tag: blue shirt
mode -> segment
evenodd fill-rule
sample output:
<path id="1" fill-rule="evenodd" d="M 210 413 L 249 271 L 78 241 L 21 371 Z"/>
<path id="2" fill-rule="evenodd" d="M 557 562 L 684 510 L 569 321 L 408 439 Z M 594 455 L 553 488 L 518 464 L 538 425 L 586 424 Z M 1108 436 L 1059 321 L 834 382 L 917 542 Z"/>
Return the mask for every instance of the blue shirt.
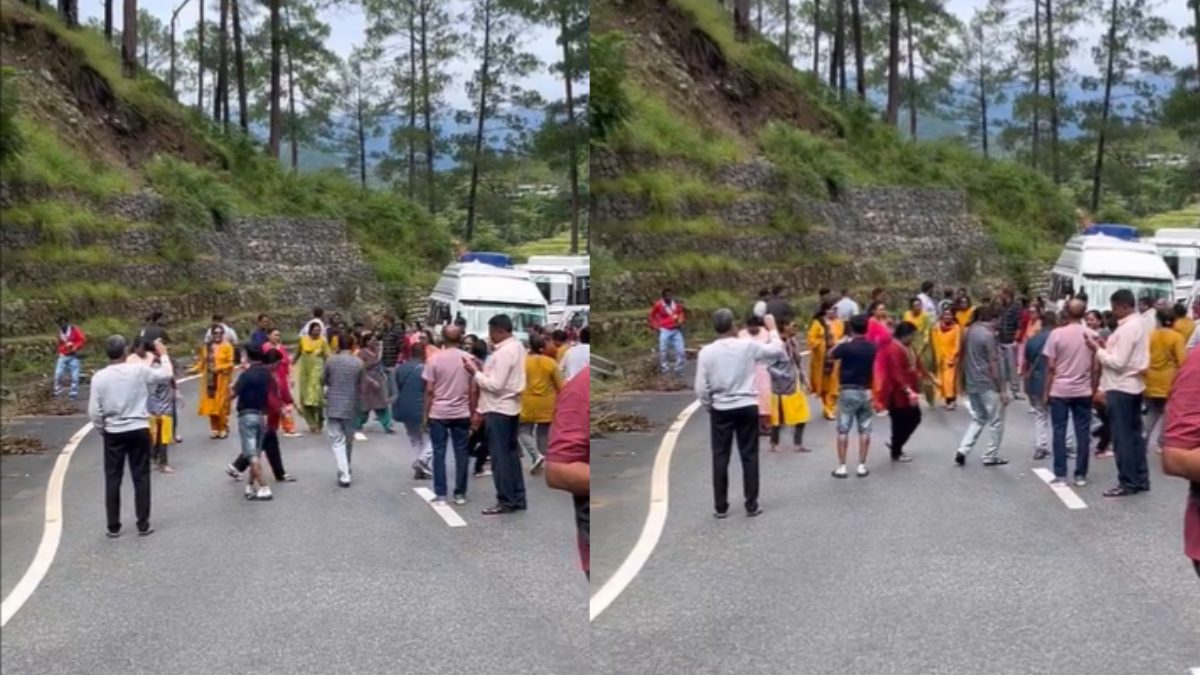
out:
<path id="1" fill-rule="evenodd" d="M 1050 335 L 1051 330 L 1043 330 L 1034 336 L 1029 338 L 1025 346 L 1025 361 L 1031 365 L 1026 391 L 1031 397 L 1040 398 L 1045 389 L 1047 370 L 1047 361 L 1043 355 L 1045 345 Z"/>

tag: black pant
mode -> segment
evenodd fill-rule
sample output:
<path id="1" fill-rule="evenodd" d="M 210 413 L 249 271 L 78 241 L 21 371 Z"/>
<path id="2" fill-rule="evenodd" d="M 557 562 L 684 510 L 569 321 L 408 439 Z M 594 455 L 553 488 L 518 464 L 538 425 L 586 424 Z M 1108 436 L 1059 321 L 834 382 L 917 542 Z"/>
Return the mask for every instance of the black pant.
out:
<path id="1" fill-rule="evenodd" d="M 1114 390 L 1106 392 L 1110 423 L 1112 427 L 1113 441 L 1120 486 L 1127 489 L 1141 491 L 1150 489 L 1150 485 L 1145 443 L 1143 437 L 1142 411 L 1143 397 L 1139 394 L 1130 394 Z"/>
<path id="2" fill-rule="evenodd" d="M 744 503 L 747 511 L 754 511 L 758 507 L 759 475 L 758 459 L 759 447 L 759 437 L 758 430 L 759 418 L 757 405 L 730 410 L 711 410 L 710 415 L 710 426 L 713 466 L 714 505 L 718 514 L 728 511 L 728 465 L 731 457 L 733 441 L 736 437 L 742 467 Z"/>
<path id="3" fill-rule="evenodd" d="M 262 448 L 266 455 L 276 481 L 282 481 L 286 473 L 283 466 L 277 430 L 269 429 L 264 436 Z M 249 466 L 250 460 L 243 454 L 239 453 L 238 457 L 233 462 L 234 468 L 241 472 L 245 472 Z"/>
<path id="4" fill-rule="evenodd" d="M 521 451 L 518 441 L 519 416 L 515 415 L 506 415 L 498 413 L 485 413 L 488 445 L 492 458 L 493 480 L 499 505 L 517 509 L 526 509 L 526 496 L 521 461 Z"/>
<path id="5" fill-rule="evenodd" d="M 794 425 L 793 436 L 793 443 L 797 448 L 802 447 L 805 428 L 805 424 L 801 423 Z M 782 425 L 772 426 L 770 430 L 770 441 L 772 445 L 778 445 L 780 441 Z M 783 408 L 783 397 L 781 396 L 778 401 L 776 413 L 781 422 L 785 419 Z"/>
<path id="6" fill-rule="evenodd" d="M 1106 405 L 1093 403 L 1093 408 L 1101 424 L 1095 434 L 1097 440 L 1096 453 L 1108 451 L 1112 441 L 1112 434 L 1108 410 Z"/>
<path id="7" fill-rule="evenodd" d="M 489 452 L 487 440 L 486 421 L 479 428 L 472 431 L 468 439 L 468 447 L 470 456 L 475 459 L 474 470 L 475 474 L 481 473 L 489 456 Z"/>
<path id="8" fill-rule="evenodd" d="M 888 410 L 891 423 L 891 458 L 896 459 L 901 457 L 904 447 L 922 421 L 922 415 L 919 406 L 909 406 L 901 407 L 889 406 Z"/>
<path id="9" fill-rule="evenodd" d="M 121 529 L 120 506 L 120 491 L 126 459 L 129 465 L 135 500 L 136 522 L 139 531 L 145 531 L 149 526 L 151 498 L 150 487 L 150 437 L 148 429 L 138 429 L 126 432 L 103 433 L 106 510 L 108 532 L 116 533 Z"/>

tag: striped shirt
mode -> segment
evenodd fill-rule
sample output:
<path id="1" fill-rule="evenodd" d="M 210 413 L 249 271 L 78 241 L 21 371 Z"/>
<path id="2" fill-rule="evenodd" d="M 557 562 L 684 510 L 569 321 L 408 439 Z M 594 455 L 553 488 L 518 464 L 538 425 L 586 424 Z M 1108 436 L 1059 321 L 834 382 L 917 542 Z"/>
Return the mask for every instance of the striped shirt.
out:
<path id="1" fill-rule="evenodd" d="M 347 351 L 342 351 L 327 359 L 324 367 L 323 382 L 326 388 L 326 418 L 346 420 L 357 418 L 360 413 L 361 392 L 365 375 L 365 368 L 362 361 Z"/>

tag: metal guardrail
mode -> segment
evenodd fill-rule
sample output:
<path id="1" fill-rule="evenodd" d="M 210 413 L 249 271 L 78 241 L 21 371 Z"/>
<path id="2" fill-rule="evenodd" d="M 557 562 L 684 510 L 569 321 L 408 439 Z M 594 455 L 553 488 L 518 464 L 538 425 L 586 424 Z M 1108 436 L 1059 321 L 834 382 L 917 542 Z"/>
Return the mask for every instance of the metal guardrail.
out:
<path id="1" fill-rule="evenodd" d="M 594 354 L 589 357 L 591 372 L 605 378 L 618 377 L 621 373 L 621 368 L 614 362 Z"/>

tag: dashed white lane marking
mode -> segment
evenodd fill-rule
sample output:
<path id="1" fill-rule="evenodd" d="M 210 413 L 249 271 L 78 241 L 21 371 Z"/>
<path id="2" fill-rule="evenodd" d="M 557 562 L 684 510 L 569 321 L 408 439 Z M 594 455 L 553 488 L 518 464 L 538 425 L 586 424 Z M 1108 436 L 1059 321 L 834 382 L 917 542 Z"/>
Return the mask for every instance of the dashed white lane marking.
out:
<path id="1" fill-rule="evenodd" d="M 1200 675 L 1200 667 L 1194 667 L 1190 669 L 1190 671 L 1191 675 Z"/>
<path id="2" fill-rule="evenodd" d="M 420 497 L 446 522 L 449 527 L 464 527 L 468 524 L 446 503 L 435 504 L 433 501 L 435 493 L 427 487 L 418 487 L 413 490 Z"/>
<path id="3" fill-rule="evenodd" d="M 71 437 L 57 458 L 50 477 L 46 495 L 44 526 L 43 534 L 33 561 L 18 583 L 0 605 L 0 627 L 4 626 L 30 598 L 48 571 L 56 555 L 63 529 L 62 496 L 66 473 L 75 450 L 94 427 L 89 421 Z M 178 379 L 179 383 L 196 379 L 201 376 L 196 375 Z"/>
<path id="4" fill-rule="evenodd" d="M 700 407 L 700 401 L 695 401 L 682 411 L 669 428 L 661 443 L 653 468 L 649 511 L 642 531 L 634 547 L 611 578 L 590 598 L 590 621 L 594 621 L 624 590 L 635 578 L 655 548 L 664 528 L 668 510 L 669 474 L 671 458 L 679 435 L 690 418 Z"/>
<path id="5" fill-rule="evenodd" d="M 1066 485 L 1056 486 L 1050 486 L 1056 496 L 1070 509 L 1074 510 L 1087 508 L 1086 503 L 1074 492 L 1072 488 Z M 1051 470 L 1039 467 L 1032 470 L 1045 484 L 1049 485 L 1055 476 Z"/>

